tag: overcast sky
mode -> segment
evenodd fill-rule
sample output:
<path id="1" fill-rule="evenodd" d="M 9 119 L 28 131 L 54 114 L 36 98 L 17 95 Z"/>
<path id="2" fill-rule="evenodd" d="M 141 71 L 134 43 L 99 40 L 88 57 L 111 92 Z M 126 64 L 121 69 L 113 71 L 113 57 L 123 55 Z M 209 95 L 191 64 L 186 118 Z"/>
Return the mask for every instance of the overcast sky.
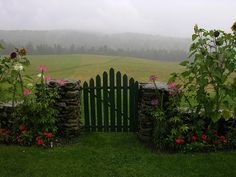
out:
<path id="1" fill-rule="evenodd" d="M 133 32 L 185 37 L 189 37 L 192 33 L 194 24 L 197 24 L 201 27 L 209 29 L 221 29 L 229 31 L 234 21 L 236 21 L 236 0 L 0 0 L 0 29 L 8 29 L 12 30 L 19 29 L 32 29 L 36 30 L 59 29 L 73 29 L 115 33 L 126 32 Z"/>

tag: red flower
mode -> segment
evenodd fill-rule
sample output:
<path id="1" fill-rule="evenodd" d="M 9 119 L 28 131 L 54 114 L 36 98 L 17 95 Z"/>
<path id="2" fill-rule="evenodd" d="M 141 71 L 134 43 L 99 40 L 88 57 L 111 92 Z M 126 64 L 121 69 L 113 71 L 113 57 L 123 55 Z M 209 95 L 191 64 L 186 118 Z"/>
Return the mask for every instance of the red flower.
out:
<path id="1" fill-rule="evenodd" d="M 225 141 L 225 136 L 221 136 L 219 137 L 221 141 Z"/>
<path id="2" fill-rule="evenodd" d="M 44 131 L 43 136 L 50 138 L 54 137 L 52 136 L 54 135 L 50 132 L 45 132 Z"/>
<path id="3" fill-rule="evenodd" d="M 217 145 L 218 143 L 218 141 L 213 141 L 212 144 Z"/>
<path id="4" fill-rule="evenodd" d="M 21 125 L 19 128 L 20 131 L 22 132 L 26 130 L 26 126 L 25 125 Z"/>
<path id="5" fill-rule="evenodd" d="M 38 145 L 42 145 L 44 142 L 42 139 L 38 138 L 37 143 Z"/>
<path id="6" fill-rule="evenodd" d="M 176 139 L 175 141 L 177 144 L 184 143 L 186 141 L 182 139 Z"/>
<path id="7" fill-rule="evenodd" d="M 194 135 L 191 137 L 192 141 L 196 141 L 197 140 L 197 136 Z"/>
<path id="8" fill-rule="evenodd" d="M 207 136 L 204 134 L 203 133 L 201 137 L 202 139 L 202 140 L 206 141 L 207 140 Z"/>

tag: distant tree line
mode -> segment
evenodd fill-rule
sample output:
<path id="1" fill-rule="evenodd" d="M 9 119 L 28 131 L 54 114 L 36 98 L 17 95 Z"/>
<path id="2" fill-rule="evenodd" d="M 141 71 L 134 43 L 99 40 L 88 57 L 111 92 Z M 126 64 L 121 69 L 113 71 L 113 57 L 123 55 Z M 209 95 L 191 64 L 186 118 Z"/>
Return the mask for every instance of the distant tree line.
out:
<path id="1" fill-rule="evenodd" d="M 34 45 L 30 42 L 28 43 L 24 46 L 16 46 L 12 43 L 6 42 L 4 40 L 0 40 L 0 42 L 4 47 L 5 49 L 0 53 L 2 54 L 6 54 L 6 55 L 12 52 L 13 51 L 15 47 L 25 47 L 28 51 L 29 54 L 34 55 L 44 55 L 55 54 L 59 55 L 66 54 L 87 54 L 102 55 L 121 56 L 134 57 L 161 60 L 176 61 L 186 59 L 187 55 L 187 51 L 177 49 L 177 50 L 155 49 L 136 49 L 122 48 L 114 49 L 106 45 L 103 45 L 98 47 L 83 45 L 79 46 L 79 45 L 72 44 L 68 47 L 63 47 L 63 46 L 59 44 L 55 44 L 51 46 L 47 44 L 42 44 Z"/>

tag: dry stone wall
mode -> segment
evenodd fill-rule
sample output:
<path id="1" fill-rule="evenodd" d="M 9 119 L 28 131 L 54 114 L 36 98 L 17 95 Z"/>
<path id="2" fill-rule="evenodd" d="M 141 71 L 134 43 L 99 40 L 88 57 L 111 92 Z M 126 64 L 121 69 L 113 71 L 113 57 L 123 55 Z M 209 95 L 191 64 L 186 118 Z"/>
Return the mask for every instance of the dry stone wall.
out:
<path id="1" fill-rule="evenodd" d="M 145 142 L 151 142 L 152 138 L 153 131 L 154 125 L 154 121 L 151 115 L 150 114 L 150 110 L 152 106 L 151 104 L 151 100 L 155 98 L 156 98 L 156 91 L 158 90 L 162 90 L 167 88 L 167 85 L 165 84 L 156 84 L 157 88 L 156 88 L 154 84 L 150 83 L 140 83 L 140 95 L 139 102 L 140 100 L 139 119 L 139 129 L 138 136 L 140 139 L 141 140 Z M 165 94 L 164 97 L 164 101 L 167 101 L 167 94 Z"/>
<path id="2" fill-rule="evenodd" d="M 54 107 L 55 105 L 56 110 L 58 110 L 58 121 L 59 133 L 60 133 L 65 136 L 78 136 L 80 132 L 82 126 L 81 123 L 81 93 L 82 89 L 79 81 L 66 80 L 63 85 L 58 84 L 57 81 L 53 80 L 49 82 L 49 88 L 59 87 L 58 91 L 59 97 L 56 101 Z"/>

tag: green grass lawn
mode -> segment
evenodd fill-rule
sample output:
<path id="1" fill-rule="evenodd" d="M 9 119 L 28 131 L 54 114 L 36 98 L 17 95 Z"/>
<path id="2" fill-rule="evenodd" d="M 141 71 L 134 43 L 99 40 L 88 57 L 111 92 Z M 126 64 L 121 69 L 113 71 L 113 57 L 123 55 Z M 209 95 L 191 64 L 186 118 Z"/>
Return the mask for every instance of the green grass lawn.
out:
<path id="1" fill-rule="evenodd" d="M 199 153 L 191 154 L 167 154 L 153 153 L 141 144 L 137 139 L 136 135 L 132 133 L 85 133 L 72 144 L 62 147 L 58 147 L 51 149 L 43 149 L 36 147 L 25 147 L 0 145 L 0 176 L 3 177 L 75 177 L 146 177 L 232 177 L 236 176 L 236 170 L 235 166 L 236 156 L 236 152 Z"/>
<path id="2" fill-rule="evenodd" d="M 37 66 L 41 65 L 45 65 L 49 67 L 49 71 L 47 73 L 51 75 L 53 78 L 68 79 L 77 79 L 83 81 L 93 78 L 98 74 L 102 74 L 104 71 L 108 71 L 112 66 L 116 71 L 120 71 L 124 74 L 126 74 L 130 77 L 134 77 L 137 81 L 148 82 L 148 77 L 153 74 L 157 75 L 160 81 L 167 81 L 170 73 L 180 71 L 182 68 L 178 64 L 178 62 L 170 62 L 158 61 L 143 59 L 134 58 L 128 57 L 108 56 L 86 55 L 43 55 L 37 56 L 28 56 L 31 62 L 31 65 L 27 72 L 30 74 L 38 74 Z"/>

